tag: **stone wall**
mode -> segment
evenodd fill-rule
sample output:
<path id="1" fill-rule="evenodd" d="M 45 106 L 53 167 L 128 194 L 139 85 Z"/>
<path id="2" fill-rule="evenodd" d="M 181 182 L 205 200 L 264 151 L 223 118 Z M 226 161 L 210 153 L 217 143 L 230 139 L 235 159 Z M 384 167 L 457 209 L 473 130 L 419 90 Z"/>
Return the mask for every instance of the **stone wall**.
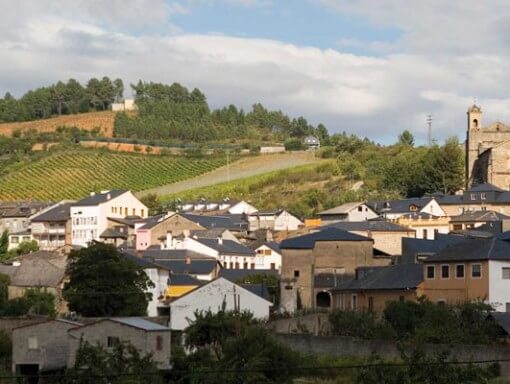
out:
<path id="1" fill-rule="evenodd" d="M 393 359 L 401 357 L 395 342 L 380 340 L 366 340 L 337 336 L 318 336 L 303 334 L 277 334 L 278 339 L 293 350 L 310 354 L 325 354 L 333 356 L 347 356 L 368 357 L 374 354 L 381 356 L 382 358 Z M 450 356 L 451 360 L 464 361 L 510 360 L 510 345 L 456 345 L 451 350 Z M 430 344 L 425 346 L 426 352 L 431 353 L 442 351 L 447 346 Z M 505 362 L 500 362 L 502 376 L 510 376 L 510 361 Z"/>

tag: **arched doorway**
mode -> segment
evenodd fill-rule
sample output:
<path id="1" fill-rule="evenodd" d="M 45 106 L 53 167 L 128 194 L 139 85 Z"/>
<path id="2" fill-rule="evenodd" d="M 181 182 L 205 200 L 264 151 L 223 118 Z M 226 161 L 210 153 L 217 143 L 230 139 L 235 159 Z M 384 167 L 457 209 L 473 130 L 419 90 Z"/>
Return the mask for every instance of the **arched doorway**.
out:
<path id="1" fill-rule="evenodd" d="M 330 308 L 331 306 L 331 297 L 329 293 L 327 292 L 318 292 L 316 298 L 316 306 L 319 308 Z"/>

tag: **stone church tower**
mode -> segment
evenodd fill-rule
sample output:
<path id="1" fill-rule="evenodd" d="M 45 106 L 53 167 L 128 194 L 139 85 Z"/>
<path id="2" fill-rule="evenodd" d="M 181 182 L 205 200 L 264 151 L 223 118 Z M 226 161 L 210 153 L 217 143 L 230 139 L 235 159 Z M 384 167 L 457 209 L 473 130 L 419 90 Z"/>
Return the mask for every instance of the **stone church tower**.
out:
<path id="1" fill-rule="evenodd" d="M 466 151 L 466 188 L 483 183 L 491 183 L 503 189 L 508 190 L 510 186 L 510 126 L 504 124 L 500 122 L 496 122 L 484 127 L 482 125 L 482 110 L 478 105 L 472 105 L 467 112 L 467 128 Z"/>

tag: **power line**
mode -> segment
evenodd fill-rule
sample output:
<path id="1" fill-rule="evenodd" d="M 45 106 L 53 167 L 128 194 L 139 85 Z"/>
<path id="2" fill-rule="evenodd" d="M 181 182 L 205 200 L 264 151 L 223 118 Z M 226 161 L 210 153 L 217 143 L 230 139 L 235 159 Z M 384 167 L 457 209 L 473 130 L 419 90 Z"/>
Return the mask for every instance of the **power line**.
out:
<path id="1" fill-rule="evenodd" d="M 432 123 L 433 119 L 432 115 L 428 115 L 426 120 L 428 127 L 428 146 L 431 147 L 432 145 Z"/>

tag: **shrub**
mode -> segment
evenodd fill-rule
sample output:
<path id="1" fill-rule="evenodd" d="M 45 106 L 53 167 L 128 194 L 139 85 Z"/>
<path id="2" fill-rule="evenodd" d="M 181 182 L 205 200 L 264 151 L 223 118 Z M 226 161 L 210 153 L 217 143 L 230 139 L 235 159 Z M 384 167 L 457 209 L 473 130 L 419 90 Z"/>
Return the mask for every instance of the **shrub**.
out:
<path id="1" fill-rule="evenodd" d="M 294 151 L 303 150 L 306 148 L 305 147 L 300 139 L 288 139 L 284 144 L 286 152 L 287 151 Z"/>

